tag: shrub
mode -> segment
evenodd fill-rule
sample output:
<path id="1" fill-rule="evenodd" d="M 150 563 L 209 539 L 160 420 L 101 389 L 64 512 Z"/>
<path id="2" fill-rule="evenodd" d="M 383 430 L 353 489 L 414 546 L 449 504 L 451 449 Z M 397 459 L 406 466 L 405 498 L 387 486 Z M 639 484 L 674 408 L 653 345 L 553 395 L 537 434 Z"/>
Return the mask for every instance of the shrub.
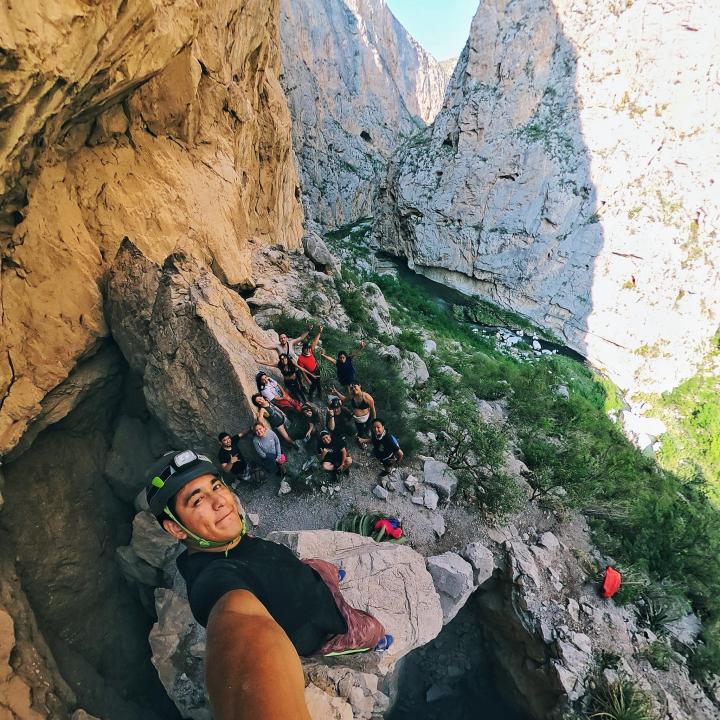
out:
<path id="1" fill-rule="evenodd" d="M 599 676 L 589 694 L 588 718 L 595 720 L 656 720 L 648 696 L 640 690 L 628 679 L 622 678 L 614 682 L 608 682 L 603 676 Z"/>
<path id="2" fill-rule="evenodd" d="M 423 419 L 423 427 L 436 433 L 438 438 L 434 451 L 436 457 L 441 457 L 456 473 L 466 496 L 475 496 L 483 510 L 493 515 L 502 516 L 518 510 L 521 493 L 516 481 L 502 471 L 507 445 L 506 435 L 503 429 L 482 421 L 474 401 L 469 394 L 456 394 L 450 403 L 444 404 L 441 408 L 427 412 Z"/>
<path id="3" fill-rule="evenodd" d="M 649 645 L 640 655 L 642 657 L 648 660 L 654 668 L 666 671 L 670 668 L 671 662 L 675 661 L 679 658 L 665 640 L 657 640 Z"/>

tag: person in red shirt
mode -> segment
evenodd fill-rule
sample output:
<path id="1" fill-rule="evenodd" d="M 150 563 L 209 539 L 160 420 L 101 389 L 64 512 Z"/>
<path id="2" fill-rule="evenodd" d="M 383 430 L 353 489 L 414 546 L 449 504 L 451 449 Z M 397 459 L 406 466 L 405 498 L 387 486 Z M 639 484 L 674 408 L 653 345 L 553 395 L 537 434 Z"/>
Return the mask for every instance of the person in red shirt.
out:
<path id="1" fill-rule="evenodd" d="M 309 380 L 309 383 L 307 391 L 309 400 L 312 400 L 316 391 L 319 399 L 322 395 L 321 379 L 317 361 L 315 357 L 315 350 L 319 342 L 324 326 L 321 325 L 319 331 L 310 343 L 304 342 L 302 346 L 302 350 L 297 359 L 297 365 L 305 371 L 305 378 Z"/>

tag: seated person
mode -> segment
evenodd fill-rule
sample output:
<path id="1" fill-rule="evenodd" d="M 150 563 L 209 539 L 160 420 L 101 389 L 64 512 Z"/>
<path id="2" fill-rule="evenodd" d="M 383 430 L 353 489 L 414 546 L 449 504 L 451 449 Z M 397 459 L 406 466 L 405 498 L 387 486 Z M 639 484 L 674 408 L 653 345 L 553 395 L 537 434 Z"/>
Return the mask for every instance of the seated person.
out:
<path id="1" fill-rule="evenodd" d="M 257 421 L 253 427 L 254 436 L 253 439 L 253 446 L 260 459 L 259 465 L 269 474 L 273 474 L 282 475 L 286 458 L 281 448 L 279 438 L 272 429 L 268 429 L 262 421 Z"/>
<path id="2" fill-rule="evenodd" d="M 247 462 L 239 449 L 239 441 L 252 431 L 249 429 L 232 436 L 226 431 L 219 433 L 218 440 L 220 444 L 220 448 L 218 454 L 218 460 L 223 471 L 247 480 L 252 473 L 252 464 Z"/>
<path id="3" fill-rule="evenodd" d="M 303 423 L 302 435 L 300 439 L 306 443 L 310 442 L 313 436 L 317 434 L 320 428 L 321 420 L 317 411 L 312 405 L 306 404 L 302 407 L 300 417 Z"/>
<path id="4" fill-rule="evenodd" d="M 262 394 L 256 393 L 251 398 L 252 403 L 258 408 L 257 416 L 257 420 L 262 421 L 266 419 L 272 430 L 289 443 L 294 442 L 290 436 L 287 429 L 289 425 L 288 419 L 284 412 L 274 405 L 269 402 Z"/>
<path id="5" fill-rule="evenodd" d="M 393 641 L 374 617 L 349 605 L 339 589 L 337 566 L 322 560 L 299 560 L 288 547 L 247 535 L 240 503 L 220 479 L 218 470 L 207 458 L 190 450 L 168 454 L 151 470 L 146 492 L 149 510 L 166 532 L 187 546 L 176 562 L 186 582 L 189 602 L 194 618 L 207 629 L 205 675 L 214 720 L 234 720 L 238 718 L 311 720 L 304 699 L 304 677 L 298 655 L 305 656 L 368 650 L 386 650 Z"/>
<path id="6" fill-rule="evenodd" d="M 323 469 L 334 474 L 342 472 L 349 474 L 349 469 L 352 462 L 352 457 L 348 454 L 346 445 L 345 438 L 337 432 L 333 433 L 327 430 L 324 430 L 319 433 L 318 444 L 318 454 L 320 458 L 321 465 Z"/>
<path id="7" fill-rule="evenodd" d="M 373 422 L 371 437 L 374 456 L 381 461 L 383 465 L 383 469 L 379 474 L 380 478 L 388 475 L 391 468 L 397 464 L 403 459 L 404 455 L 396 438 L 386 430 L 384 419 L 376 418 Z"/>
<path id="8" fill-rule="evenodd" d="M 342 410 L 342 402 L 337 395 L 330 395 L 325 415 L 325 428 L 331 431 L 336 431 L 337 419 L 341 416 Z"/>
<path id="9" fill-rule="evenodd" d="M 290 397 L 289 393 L 279 385 L 280 384 L 265 372 L 259 372 L 256 376 L 256 383 L 258 391 L 270 402 L 284 410 L 292 410 L 296 412 L 300 411 L 301 406 L 299 402 Z"/>

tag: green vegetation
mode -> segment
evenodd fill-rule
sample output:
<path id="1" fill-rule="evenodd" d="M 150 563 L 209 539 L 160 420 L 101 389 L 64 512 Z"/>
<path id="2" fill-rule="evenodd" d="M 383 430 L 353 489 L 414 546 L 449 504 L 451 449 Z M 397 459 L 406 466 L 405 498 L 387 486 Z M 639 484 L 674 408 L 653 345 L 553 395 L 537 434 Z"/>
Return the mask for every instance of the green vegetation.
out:
<path id="1" fill-rule="evenodd" d="M 589 694 L 589 703 L 587 717 L 591 720 L 654 720 L 656 717 L 652 710 L 650 699 L 628 679 L 621 678 L 614 682 L 609 682 L 601 674 L 593 684 L 593 688 Z"/>
<path id="2" fill-rule="evenodd" d="M 677 662 L 680 657 L 676 654 L 665 640 L 657 640 L 649 645 L 639 656 L 647 659 L 654 668 L 667 671 L 670 667 L 671 662 Z"/>
<path id="3" fill-rule="evenodd" d="M 718 378 L 708 372 L 690 380 L 658 402 L 669 418 L 660 465 L 634 448 L 607 415 L 623 408 L 621 394 L 612 384 L 569 357 L 525 355 L 476 330 L 470 323 L 532 329 L 528 321 L 489 304 L 469 299 L 451 304 L 431 295 L 421 284 L 402 277 L 378 276 L 359 270 L 345 273 L 341 296 L 357 326 L 352 338 L 333 332 L 325 338 L 325 351 L 333 354 L 342 346 L 353 347 L 360 335 L 387 343 L 368 322 L 361 295 L 354 290 L 361 281 L 376 281 L 390 304 L 392 320 L 403 332 L 394 342 L 423 356 L 431 375 L 424 389 L 404 390 L 392 365 L 370 347 L 358 356 L 359 377 L 381 401 L 382 412 L 408 449 L 418 430 L 436 432 L 434 452 L 454 466 L 462 482 L 458 497 L 494 519 L 513 512 L 520 500 L 516 485 L 504 475 L 501 459 L 510 441 L 517 447 L 530 472 L 528 479 L 538 501 L 578 508 L 588 517 L 598 547 L 615 561 L 625 577 L 619 601 L 638 602 L 647 624 L 661 631 L 680 605 L 687 611 L 691 605 L 704 623 L 702 641 L 690 660 L 695 677 L 702 679 L 720 670 L 720 522 L 707 490 L 720 487 L 720 415 Z M 475 400 L 500 401 L 507 412 L 507 425 L 489 425 L 482 421 Z M 634 696 L 624 684 L 606 691 L 620 699 Z M 438 345 L 432 356 L 423 352 L 422 339 L 430 336 Z M 661 344 L 639 349 L 641 356 L 661 353 Z M 416 415 L 407 409 L 410 399 L 421 409 Z M 359 237 L 345 240 L 354 245 L 363 245 Z"/>

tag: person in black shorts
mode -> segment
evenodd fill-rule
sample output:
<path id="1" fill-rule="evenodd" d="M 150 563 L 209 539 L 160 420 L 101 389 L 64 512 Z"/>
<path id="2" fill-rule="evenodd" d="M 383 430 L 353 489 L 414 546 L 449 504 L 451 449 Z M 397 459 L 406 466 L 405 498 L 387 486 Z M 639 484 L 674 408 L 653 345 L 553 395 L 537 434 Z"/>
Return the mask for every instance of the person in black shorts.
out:
<path id="1" fill-rule="evenodd" d="M 386 650 L 393 641 L 375 617 L 351 607 L 341 594 L 336 566 L 321 560 L 299 560 L 288 547 L 248 535 L 244 512 L 236 496 L 222 482 L 219 471 L 208 458 L 189 450 L 167 454 L 149 470 L 146 494 L 149 510 L 166 532 L 187 546 L 175 562 L 186 583 L 190 608 L 196 620 L 207 629 L 205 674 L 214 720 L 293 718 L 297 720 L 311 720 L 304 699 L 304 677 L 298 655 L 334 654 L 355 650 Z"/>
<path id="2" fill-rule="evenodd" d="M 301 409 L 300 417 L 303 423 L 302 430 L 302 435 L 299 439 L 307 445 L 318 432 L 322 422 L 318 412 L 311 404 L 305 404 Z"/>
<path id="3" fill-rule="evenodd" d="M 383 470 L 379 473 L 380 477 L 384 477 L 388 475 L 391 468 L 400 462 L 403 458 L 404 454 L 396 438 L 386 430 L 384 419 L 376 418 L 372 424 L 371 440 L 373 445 L 373 454 L 383 465 Z"/>
<path id="4" fill-rule="evenodd" d="M 326 429 L 320 432 L 318 440 L 318 453 L 322 468 L 327 471 L 335 474 L 344 472 L 349 474 L 349 469 L 352 462 L 352 458 L 347 451 L 345 438 L 337 432 L 332 433 Z"/>

